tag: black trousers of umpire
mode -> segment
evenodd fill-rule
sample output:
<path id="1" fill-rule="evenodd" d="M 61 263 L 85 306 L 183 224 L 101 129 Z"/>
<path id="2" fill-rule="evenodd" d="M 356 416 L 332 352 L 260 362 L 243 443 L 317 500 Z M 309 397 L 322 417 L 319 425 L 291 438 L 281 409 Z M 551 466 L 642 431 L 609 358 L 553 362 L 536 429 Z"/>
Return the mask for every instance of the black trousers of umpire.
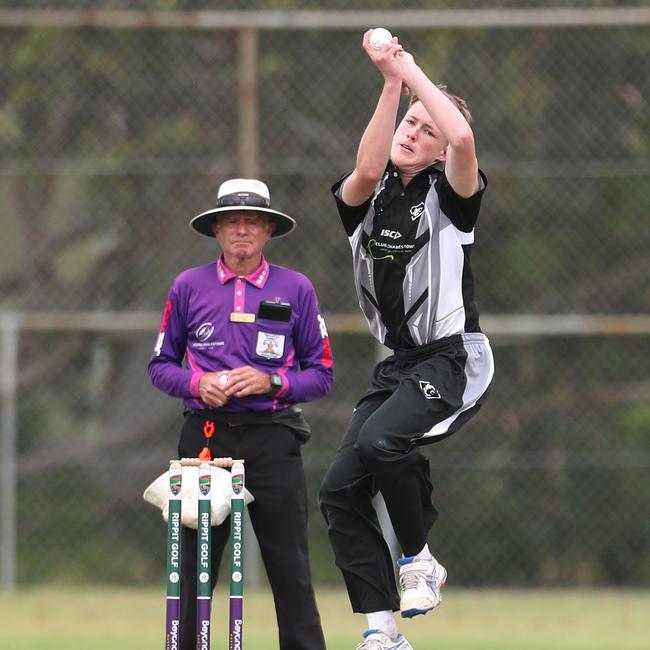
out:
<path id="1" fill-rule="evenodd" d="M 256 499 L 247 507 L 273 594 L 279 631 L 279 646 L 281 650 L 325 650 L 325 644 L 310 575 L 307 538 L 307 494 L 301 455 L 301 442 L 289 426 L 275 423 L 231 425 L 216 421 L 216 431 L 210 441 L 212 457 L 231 457 L 245 459 L 246 486 Z M 196 564 L 197 530 L 182 527 L 181 592 L 181 650 L 196 650 Z M 178 449 L 180 457 L 197 457 L 206 442 L 203 433 L 204 417 L 190 413 L 185 418 Z M 228 519 L 219 526 L 212 528 L 212 589 L 216 583 L 219 564 L 229 539 L 230 523 Z"/>
<path id="2" fill-rule="evenodd" d="M 455 431 L 478 411 L 485 397 L 493 372 L 492 354 L 486 338 L 481 334 L 450 337 L 414 350 L 400 351 L 378 364 L 373 374 L 372 389 L 358 404 L 341 444 L 321 486 L 320 503 L 337 563 L 343 574 L 353 611 L 359 613 L 400 609 L 392 558 L 382 533 L 372 500 L 379 490 L 382 494 L 397 538 L 405 557 L 415 555 L 422 549 L 438 513 L 431 500 L 432 484 L 429 477 L 429 462 L 419 450 L 419 445 L 440 441 Z"/>

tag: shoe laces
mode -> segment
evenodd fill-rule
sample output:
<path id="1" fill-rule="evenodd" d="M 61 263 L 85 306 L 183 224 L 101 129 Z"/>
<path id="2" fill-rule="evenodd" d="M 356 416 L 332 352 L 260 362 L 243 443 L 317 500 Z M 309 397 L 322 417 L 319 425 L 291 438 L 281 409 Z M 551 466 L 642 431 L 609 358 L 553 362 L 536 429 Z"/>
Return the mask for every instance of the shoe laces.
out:
<path id="1" fill-rule="evenodd" d="M 417 564 L 408 564 L 403 566 L 400 571 L 399 578 L 400 585 L 402 589 L 413 589 L 417 588 L 421 581 L 424 581 L 428 586 L 430 578 L 428 570 Z"/>
<path id="2" fill-rule="evenodd" d="M 386 647 L 384 643 L 381 639 L 371 638 L 371 637 L 376 635 L 371 635 L 358 644 L 356 650 L 385 650 Z"/>

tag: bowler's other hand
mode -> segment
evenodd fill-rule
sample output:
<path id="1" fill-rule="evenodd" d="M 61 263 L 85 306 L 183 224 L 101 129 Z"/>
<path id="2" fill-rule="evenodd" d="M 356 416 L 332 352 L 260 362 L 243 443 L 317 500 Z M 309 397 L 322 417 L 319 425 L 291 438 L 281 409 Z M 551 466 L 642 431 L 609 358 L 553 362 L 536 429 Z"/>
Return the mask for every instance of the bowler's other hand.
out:
<path id="1" fill-rule="evenodd" d="M 267 394 L 271 389 L 270 376 L 266 373 L 249 366 L 244 366 L 230 371 L 228 377 L 228 381 L 225 392 L 228 397 L 234 396 L 238 398 L 253 395 Z"/>
<path id="2" fill-rule="evenodd" d="M 210 406 L 217 408 L 224 406 L 228 402 L 229 397 L 224 390 L 223 372 L 206 372 L 201 377 L 199 383 L 199 396 L 202 401 Z"/>
<path id="3" fill-rule="evenodd" d="M 409 73 L 413 71 L 416 65 L 413 55 L 403 49 L 395 54 L 395 59 L 398 65 L 402 79 L 404 79 Z"/>

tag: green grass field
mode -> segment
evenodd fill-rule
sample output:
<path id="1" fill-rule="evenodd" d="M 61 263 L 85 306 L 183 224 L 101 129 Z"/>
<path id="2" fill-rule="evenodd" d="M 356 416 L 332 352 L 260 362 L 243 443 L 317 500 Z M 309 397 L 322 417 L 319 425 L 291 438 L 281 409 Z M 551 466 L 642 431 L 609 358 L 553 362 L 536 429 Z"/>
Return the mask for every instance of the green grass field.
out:
<path id="1" fill-rule="evenodd" d="M 445 601 L 440 609 L 425 616 L 401 623 L 400 627 L 416 650 L 648 650 L 650 646 L 650 591 L 565 591 L 491 590 L 465 591 L 452 589 L 445 590 Z M 1 650 L 158 650 L 164 645 L 164 594 L 162 589 L 50 589 L 31 589 L 0 595 L 0 608 L 3 622 L 0 643 Z M 344 591 L 320 589 L 317 594 L 329 650 L 354 650 L 365 625 L 365 617 L 351 614 Z M 245 597 L 244 647 L 248 650 L 273 650 L 277 648 L 277 632 L 270 592 L 249 590 Z M 227 593 L 218 591 L 213 602 L 213 649 L 227 648 Z"/>

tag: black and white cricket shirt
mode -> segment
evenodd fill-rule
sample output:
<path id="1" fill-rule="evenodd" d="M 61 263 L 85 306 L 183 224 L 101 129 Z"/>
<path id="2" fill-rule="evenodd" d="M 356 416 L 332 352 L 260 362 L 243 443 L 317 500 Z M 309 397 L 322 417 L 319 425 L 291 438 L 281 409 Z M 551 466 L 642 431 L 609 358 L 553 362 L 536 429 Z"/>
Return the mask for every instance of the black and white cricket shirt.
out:
<path id="1" fill-rule="evenodd" d="M 376 187 L 372 197 L 360 206 L 348 206 L 341 200 L 340 192 L 345 176 L 332 187 L 340 216 L 352 249 L 355 284 L 360 305 L 373 335 L 387 347 L 405 349 L 421 346 L 449 336 L 471 332 L 480 332 L 478 311 L 474 296 L 474 284 L 470 261 L 475 226 L 487 180 L 480 170 L 480 189 L 470 198 L 461 198 L 451 187 L 444 173 L 444 163 L 437 163 L 422 171 L 404 189 L 398 170 L 389 162 L 385 174 Z"/>

